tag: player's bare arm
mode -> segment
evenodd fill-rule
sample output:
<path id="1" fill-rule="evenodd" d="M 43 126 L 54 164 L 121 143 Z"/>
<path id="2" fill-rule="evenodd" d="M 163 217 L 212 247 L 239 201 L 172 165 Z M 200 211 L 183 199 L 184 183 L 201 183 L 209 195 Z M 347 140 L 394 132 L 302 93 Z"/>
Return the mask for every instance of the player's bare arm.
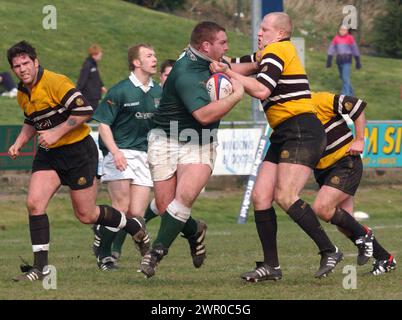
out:
<path id="1" fill-rule="evenodd" d="M 36 131 L 34 127 L 28 124 L 24 124 L 21 130 L 21 131 L 13 145 L 9 147 L 8 153 L 12 159 L 16 159 L 19 155 L 20 153 L 20 149 L 35 135 Z"/>
<path id="2" fill-rule="evenodd" d="M 248 62 L 244 63 L 232 63 L 230 64 L 233 71 L 242 75 L 247 76 L 255 74 L 258 70 L 259 65 L 258 62 Z"/>
<path id="3" fill-rule="evenodd" d="M 224 73 L 232 79 L 236 79 L 243 85 L 246 92 L 253 97 L 257 98 L 261 100 L 264 100 L 271 95 L 271 90 L 265 86 L 257 80 L 253 78 L 245 76 L 234 71 L 229 68 L 227 64 L 218 62 L 211 62 L 210 68 L 212 72 L 220 72 Z"/>
<path id="4" fill-rule="evenodd" d="M 233 94 L 230 95 L 222 99 L 214 101 L 203 107 L 197 110 L 192 113 L 195 119 L 203 125 L 206 125 L 215 122 L 219 120 L 226 114 L 242 99 L 244 92 L 243 86 L 238 80 L 232 79 Z"/>
<path id="5" fill-rule="evenodd" d="M 83 115 L 81 116 L 71 115 L 66 121 L 55 127 L 47 130 L 43 130 L 37 131 L 39 135 L 39 144 L 43 147 L 47 148 L 51 146 L 56 143 L 59 139 L 69 132 L 73 130 L 81 125 L 87 121 L 92 115 Z"/>
<path id="6" fill-rule="evenodd" d="M 365 143 L 364 140 L 364 132 L 366 121 L 365 116 L 363 111 L 359 116 L 354 122 L 355 128 L 355 137 L 350 147 L 349 152 L 352 155 L 358 155 L 362 153 L 363 153 Z"/>
<path id="7" fill-rule="evenodd" d="M 115 142 L 112 131 L 109 125 L 103 124 L 105 123 L 100 123 L 98 129 L 98 130 L 103 142 L 109 151 L 113 156 L 115 165 L 118 170 L 123 171 L 127 168 L 127 161 L 124 155 L 118 147 Z"/>

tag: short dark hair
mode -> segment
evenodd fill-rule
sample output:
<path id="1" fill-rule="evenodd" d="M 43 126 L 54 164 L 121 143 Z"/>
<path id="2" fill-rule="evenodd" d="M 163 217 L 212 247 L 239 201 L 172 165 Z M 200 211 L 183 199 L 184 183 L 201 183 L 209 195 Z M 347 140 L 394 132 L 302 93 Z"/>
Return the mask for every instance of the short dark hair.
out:
<path id="1" fill-rule="evenodd" d="M 175 60 L 169 59 L 168 59 L 164 61 L 163 62 L 160 67 L 160 73 L 164 73 L 165 69 L 168 67 L 173 67 L 173 66 L 175 62 Z"/>
<path id="2" fill-rule="evenodd" d="M 145 48 L 152 49 L 153 51 L 153 47 L 150 45 L 146 43 L 140 43 L 138 44 L 133 46 L 128 49 L 128 62 L 129 70 L 133 71 L 135 68 L 133 61 L 134 60 L 139 58 L 139 54 L 140 48 L 144 47 Z"/>
<path id="3" fill-rule="evenodd" d="M 9 63 L 11 67 L 13 67 L 12 63 L 12 59 L 20 55 L 27 54 L 33 61 L 38 58 L 37 57 L 36 51 L 34 47 L 30 44 L 24 40 L 14 45 L 7 50 L 7 58 Z"/>
<path id="4" fill-rule="evenodd" d="M 199 23 L 194 27 L 194 28 L 191 35 L 190 41 L 190 45 L 194 47 L 196 49 L 198 49 L 204 41 L 207 41 L 211 43 L 215 40 L 216 36 L 217 33 L 221 31 L 226 32 L 225 28 L 221 26 L 214 22 L 208 21 L 204 21 Z"/>

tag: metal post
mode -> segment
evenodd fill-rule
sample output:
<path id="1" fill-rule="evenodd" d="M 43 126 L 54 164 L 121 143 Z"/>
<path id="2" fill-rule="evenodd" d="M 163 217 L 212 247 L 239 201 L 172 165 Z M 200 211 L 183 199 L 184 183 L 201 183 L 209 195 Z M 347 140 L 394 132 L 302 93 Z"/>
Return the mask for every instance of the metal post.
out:
<path id="1" fill-rule="evenodd" d="M 261 21 L 262 10 L 261 1 L 262 0 L 252 0 L 252 49 L 255 53 L 258 49 L 258 39 L 257 35 Z M 266 120 L 262 111 L 260 111 L 259 106 L 260 103 L 258 99 L 254 98 L 252 98 L 252 120 L 255 121 L 259 121 Z"/>

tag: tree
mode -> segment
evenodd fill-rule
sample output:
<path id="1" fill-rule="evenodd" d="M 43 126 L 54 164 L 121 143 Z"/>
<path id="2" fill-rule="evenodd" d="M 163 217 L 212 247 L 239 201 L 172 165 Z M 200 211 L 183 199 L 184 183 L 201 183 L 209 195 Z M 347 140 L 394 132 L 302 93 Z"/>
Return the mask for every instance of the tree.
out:
<path id="1" fill-rule="evenodd" d="M 374 24 L 374 38 L 373 42 L 376 49 L 379 54 L 385 56 L 397 58 L 402 58 L 402 0 L 388 0 L 385 15 L 376 18 Z"/>

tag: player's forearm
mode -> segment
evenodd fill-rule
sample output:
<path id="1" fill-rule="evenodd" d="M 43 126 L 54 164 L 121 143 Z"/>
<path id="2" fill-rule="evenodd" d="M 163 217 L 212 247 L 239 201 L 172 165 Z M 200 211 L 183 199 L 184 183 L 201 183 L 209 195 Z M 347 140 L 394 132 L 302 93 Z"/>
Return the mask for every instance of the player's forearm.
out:
<path id="1" fill-rule="evenodd" d="M 225 72 L 230 78 L 233 78 L 237 80 L 243 85 L 246 92 L 251 96 L 259 99 L 262 100 L 266 99 L 271 93 L 271 91 L 265 86 L 257 80 L 253 78 L 245 76 L 242 75 L 229 69 Z"/>
<path id="2" fill-rule="evenodd" d="M 30 139 L 34 136 L 36 132 L 35 128 L 31 125 L 25 123 L 22 128 L 20 133 L 17 138 L 14 144 L 17 148 L 18 149 L 22 148 L 25 144 L 29 142 Z"/>
<path id="3" fill-rule="evenodd" d="M 57 127 L 50 129 L 55 136 L 59 139 L 69 132 L 75 129 L 87 121 L 91 116 L 92 115 L 86 115 L 78 116 L 70 115 L 68 119 L 64 122 L 57 126 Z"/>
<path id="4" fill-rule="evenodd" d="M 250 62 L 248 63 L 231 63 L 231 67 L 233 71 L 242 75 L 248 76 L 249 75 L 255 74 L 258 70 L 258 63 L 256 62 Z"/>
<path id="5" fill-rule="evenodd" d="M 363 113 L 362 111 L 358 118 L 354 121 L 355 133 L 355 140 L 364 140 L 364 134 L 366 122 L 364 111 Z"/>
<path id="6" fill-rule="evenodd" d="M 207 125 L 214 122 L 218 121 L 224 117 L 242 98 L 242 94 L 236 92 L 222 99 L 214 101 L 203 107 L 193 112 L 194 118 L 203 125 Z"/>
<path id="7" fill-rule="evenodd" d="M 111 129 L 108 125 L 101 123 L 98 128 L 99 134 L 102 140 L 102 141 L 110 152 L 113 154 L 114 154 L 119 151 L 119 149 L 115 142 L 113 135 L 113 133 Z"/>

